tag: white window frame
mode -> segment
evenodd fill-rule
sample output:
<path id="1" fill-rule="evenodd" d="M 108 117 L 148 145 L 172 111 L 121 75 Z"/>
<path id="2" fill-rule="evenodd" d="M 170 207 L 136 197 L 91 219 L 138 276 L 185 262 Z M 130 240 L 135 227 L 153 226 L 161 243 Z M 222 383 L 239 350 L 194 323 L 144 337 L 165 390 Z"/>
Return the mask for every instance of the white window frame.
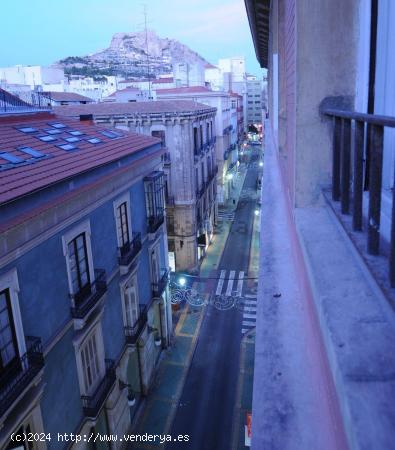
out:
<path id="1" fill-rule="evenodd" d="M 120 235 L 118 231 L 118 227 L 117 210 L 119 206 L 123 203 L 126 203 L 127 213 L 127 220 L 129 236 L 129 240 L 131 243 L 132 239 L 131 214 L 130 201 L 130 193 L 129 192 L 125 193 L 116 199 L 113 203 L 114 218 L 115 222 L 116 231 L 118 247 L 120 248 L 122 245 L 122 240 Z"/>
<path id="2" fill-rule="evenodd" d="M 122 305 L 123 319 L 124 326 L 128 326 L 133 327 L 138 318 L 140 314 L 139 307 L 139 294 L 137 274 L 137 267 L 136 270 L 124 281 L 120 285 Z M 132 324 L 128 323 L 126 304 L 125 298 L 127 286 L 132 284 L 134 292 L 135 298 L 135 302 L 134 309 L 136 313 L 136 317 Z M 133 305 L 132 308 L 133 311 Z"/>
<path id="3" fill-rule="evenodd" d="M 153 244 L 153 245 L 149 247 L 149 261 L 150 275 L 151 283 L 158 283 L 160 279 L 160 272 L 161 268 L 160 267 L 160 244 L 158 240 Z M 153 278 L 152 265 L 152 255 L 153 251 L 156 259 L 156 264 L 158 273 L 158 277 L 156 280 Z"/>
<path id="4" fill-rule="evenodd" d="M 69 253 L 68 244 L 75 238 L 79 235 L 83 233 L 85 234 L 86 245 L 88 261 L 88 265 L 90 280 L 92 284 L 95 279 L 94 271 L 93 258 L 91 244 L 91 235 L 90 220 L 81 223 L 65 233 L 62 237 L 63 253 L 65 257 L 68 277 L 69 292 L 72 295 L 76 293 L 73 291 L 72 280 L 70 265 L 70 257 Z"/>
<path id="5" fill-rule="evenodd" d="M 76 355 L 77 371 L 81 395 L 91 395 L 95 390 L 104 377 L 106 369 L 105 366 L 105 360 L 103 336 L 100 320 L 99 319 L 79 341 L 74 343 L 76 350 L 75 357 Z M 98 376 L 92 385 L 87 388 L 85 380 L 85 373 L 82 361 L 82 352 L 89 341 L 95 334 L 98 365 Z"/>
<path id="6" fill-rule="evenodd" d="M 20 291 L 18 279 L 17 272 L 16 268 L 0 276 L 0 292 L 7 289 L 9 293 L 12 313 L 19 354 L 21 356 L 26 353 L 26 346 L 19 303 L 19 291 Z"/>

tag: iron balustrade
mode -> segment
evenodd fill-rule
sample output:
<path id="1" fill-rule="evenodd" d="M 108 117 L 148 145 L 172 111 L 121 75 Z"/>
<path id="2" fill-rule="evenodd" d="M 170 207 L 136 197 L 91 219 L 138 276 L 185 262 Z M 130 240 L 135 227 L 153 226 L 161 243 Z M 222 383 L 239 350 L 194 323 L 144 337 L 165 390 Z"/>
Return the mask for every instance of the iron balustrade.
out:
<path id="1" fill-rule="evenodd" d="M 141 233 L 133 233 L 133 237 L 132 241 L 127 243 L 122 247 L 119 248 L 119 253 L 120 255 L 118 259 L 120 265 L 127 266 L 131 264 L 134 259 L 140 251 L 142 247 L 141 238 Z"/>
<path id="2" fill-rule="evenodd" d="M 71 313 L 72 317 L 78 319 L 83 319 L 92 309 L 98 302 L 107 291 L 107 286 L 106 275 L 105 270 L 101 269 L 95 269 L 95 280 L 82 288 L 81 290 L 76 293 L 71 295 L 72 302 Z"/>
<path id="3" fill-rule="evenodd" d="M 16 359 L 5 367 L 1 369 L 0 376 L 0 418 L 24 391 L 34 379 L 44 366 L 44 360 L 42 348 L 41 339 L 37 337 L 26 336 L 26 342 L 27 350 L 25 354 Z"/>
<path id="4" fill-rule="evenodd" d="M 147 218 L 147 227 L 148 233 L 155 233 L 158 229 L 164 222 L 164 214 L 162 213 L 157 214 L 159 215 L 152 216 Z"/>
<path id="5" fill-rule="evenodd" d="M 332 108 L 321 108 L 322 113 L 333 118 L 332 182 L 332 199 L 340 204 L 342 214 L 349 214 L 352 208 L 352 226 L 354 231 L 362 231 L 363 227 L 364 155 L 364 149 L 367 144 L 369 155 L 367 168 L 368 172 L 369 198 L 367 225 L 367 250 L 370 255 L 378 255 L 380 251 L 380 225 L 383 163 L 383 147 L 384 127 L 395 128 L 395 117 L 366 114 Z M 392 189 L 392 205 L 391 230 L 388 262 L 389 266 L 389 278 L 391 287 L 395 287 L 395 189 Z"/>
<path id="6" fill-rule="evenodd" d="M 171 163 L 171 157 L 170 152 L 167 152 L 162 155 L 162 160 L 165 166 L 166 165 L 170 165 Z"/>
<path id="7" fill-rule="evenodd" d="M 45 99 L 42 92 L 30 91 L 23 91 L 13 94 L 5 90 L 0 88 L 0 113 L 18 112 L 22 110 L 26 110 L 26 111 L 38 109 L 50 109 L 51 99 L 50 94 L 45 94 Z"/>
<path id="8" fill-rule="evenodd" d="M 106 368 L 106 372 L 103 378 L 92 395 L 88 396 L 87 395 L 81 396 L 83 408 L 84 415 L 88 418 L 96 418 L 100 412 L 101 409 L 106 399 L 116 380 L 115 365 L 114 361 L 106 358 L 105 362 Z"/>
<path id="9" fill-rule="evenodd" d="M 135 323 L 132 327 L 128 326 L 124 327 L 126 343 L 130 345 L 135 345 L 141 334 L 147 322 L 148 314 L 147 305 L 143 306 L 139 304 L 139 316 Z"/>
<path id="10" fill-rule="evenodd" d="M 157 298 L 161 296 L 167 286 L 169 273 L 167 269 L 162 269 L 162 274 L 160 278 L 157 282 L 153 282 L 152 285 L 152 292 L 154 299 L 155 297 Z"/>

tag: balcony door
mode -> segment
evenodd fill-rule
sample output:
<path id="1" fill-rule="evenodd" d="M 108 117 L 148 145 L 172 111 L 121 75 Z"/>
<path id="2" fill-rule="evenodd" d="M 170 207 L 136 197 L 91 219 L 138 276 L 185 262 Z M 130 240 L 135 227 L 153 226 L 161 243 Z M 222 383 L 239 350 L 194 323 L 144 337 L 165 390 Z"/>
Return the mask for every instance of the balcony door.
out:
<path id="1" fill-rule="evenodd" d="M 155 247 L 155 248 L 151 250 L 151 277 L 152 283 L 158 283 L 160 278 L 159 259 L 159 251 L 158 247 Z"/>
<path id="2" fill-rule="evenodd" d="M 12 311 L 10 293 L 8 289 L 7 289 L 0 292 L 0 374 L 2 375 L 7 371 L 14 369 L 18 371 L 20 369 L 18 344 Z M 0 375 L 0 380 L 3 378 Z"/>
<path id="3" fill-rule="evenodd" d="M 125 285 L 124 292 L 124 303 L 125 325 L 130 328 L 134 327 L 138 318 L 138 305 L 136 284 L 136 280 L 134 279 Z"/>
<path id="4" fill-rule="evenodd" d="M 91 283 L 89 271 L 87 247 L 86 242 L 86 237 L 85 233 L 81 233 L 68 243 L 68 247 L 71 279 L 72 287 L 76 303 L 80 303 L 85 297 L 91 293 Z"/>

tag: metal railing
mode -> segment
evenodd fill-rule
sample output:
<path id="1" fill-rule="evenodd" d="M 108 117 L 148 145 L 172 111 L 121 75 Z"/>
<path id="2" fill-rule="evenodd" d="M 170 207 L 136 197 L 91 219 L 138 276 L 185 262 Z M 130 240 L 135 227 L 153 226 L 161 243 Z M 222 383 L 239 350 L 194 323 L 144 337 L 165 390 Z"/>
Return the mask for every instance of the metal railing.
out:
<path id="1" fill-rule="evenodd" d="M 135 323 L 132 327 L 127 327 L 129 326 L 124 327 L 126 344 L 130 345 L 135 345 L 141 334 L 147 322 L 148 313 L 147 306 L 139 305 L 139 316 Z"/>
<path id="2" fill-rule="evenodd" d="M 164 214 L 162 213 L 156 214 L 158 215 L 148 217 L 147 220 L 147 229 L 148 233 L 155 233 L 162 224 L 163 224 L 164 220 Z"/>
<path id="3" fill-rule="evenodd" d="M 157 298 L 161 296 L 167 285 L 168 281 L 169 273 L 167 269 L 162 269 L 160 278 L 157 282 L 153 282 L 152 285 L 152 294 L 154 298 Z"/>
<path id="4" fill-rule="evenodd" d="M 378 255 L 380 251 L 380 230 L 383 160 L 384 127 L 395 128 L 395 118 L 391 117 L 360 113 L 331 108 L 321 108 L 321 113 L 333 118 L 332 184 L 332 199 L 336 202 L 340 201 L 341 214 L 352 214 L 352 226 L 354 231 L 362 231 L 364 225 L 363 221 L 364 177 L 365 173 L 369 192 L 368 213 L 366 226 L 367 230 L 367 250 L 370 255 Z M 390 285 L 395 288 L 395 190 L 392 188 L 392 205 L 391 230 L 388 260 Z M 367 152 L 367 164 L 364 165 L 364 150 L 366 146 Z"/>
<path id="5" fill-rule="evenodd" d="M 51 98 L 47 92 L 44 97 L 42 92 L 34 91 L 23 91 L 15 93 L 11 93 L 5 90 L 0 88 L 0 113 L 4 113 L 33 110 L 38 109 L 51 109 Z"/>
<path id="6" fill-rule="evenodd" d="M 101 409 L 110 391 L 116 380 L 115 365 L 114 361 L 106 358 L 105 362 L 106 368 L 106 372 L 103 378 L 100 382 L 95 391 L 92 395 L 88 396 L 81 396 L 83 408 L 84 415 L 88 418 L 96 418 L 100 412 Z"/>
<path id="7" fill-rule="evenodd" d="M 106 275 L 105 270 L 101 269 L 95 269 L 95 280 L 87 285 L 78 292 L 71 295 L 72 302 L 71 313 L 72 317 L 78 319 L 83 319 L 91 310 L 97 303 L 107 290 L 107 286 Z"/>
<path id="8" fill-rule="evenodd" d="M 41 339 L 37 337 L 26 336 L 26 342 L 27 350 L 25 354 L 15 360 L 5 367 L 1 369 L 0 376 L 0 418 L 8 409 L 17 399 L 29 385 L 44 366 L 44 360 L 42 348 Z"/>
<path id="9" fill-rule="evenodd" d="M 120 265 L 127 266 L 131 264 L 134 259 L 140 251 L 142 247 L 141 238 L 141 233 L 133 233 L 133 237 L 132 241 L 126 244 L 118 249 L 120 255 L 118 259 Z"/>
<path id="10" fill-rule="evenodd" d="M 162 155 L 162 161 L 164 165 L 170 165 L 171 163 L 171 157 L 170 152 L 167 152 Z"/>

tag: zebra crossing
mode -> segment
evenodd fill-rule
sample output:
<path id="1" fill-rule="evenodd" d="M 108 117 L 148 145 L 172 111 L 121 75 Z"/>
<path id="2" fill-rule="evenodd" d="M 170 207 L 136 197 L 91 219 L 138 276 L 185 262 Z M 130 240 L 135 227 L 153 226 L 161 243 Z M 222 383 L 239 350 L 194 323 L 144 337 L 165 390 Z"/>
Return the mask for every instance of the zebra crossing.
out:
<path id="1" fill-rule="evenodd" d="M 230 212 L 222 210 L 219 210 L 218 213 L 218 220 L 221 221 L 227 220 L 228 221 L 234 221 L 235 216 L 235 212 Z"/>
<path id="2" fill-rule="evenodd" d="M 241 332 L 243 336 L 245 334 L 256 326 L 257 302 L 256 294 L 243 294 L 243 285 L 245 277 L 245 271 L 225 270 L 221 270 L 218 280 L 215 292 L 215 296 L 234 297 L 240 301 L 239 305 L 241 306 L 243 316 L 242 321 L 242 327 Z"/>

